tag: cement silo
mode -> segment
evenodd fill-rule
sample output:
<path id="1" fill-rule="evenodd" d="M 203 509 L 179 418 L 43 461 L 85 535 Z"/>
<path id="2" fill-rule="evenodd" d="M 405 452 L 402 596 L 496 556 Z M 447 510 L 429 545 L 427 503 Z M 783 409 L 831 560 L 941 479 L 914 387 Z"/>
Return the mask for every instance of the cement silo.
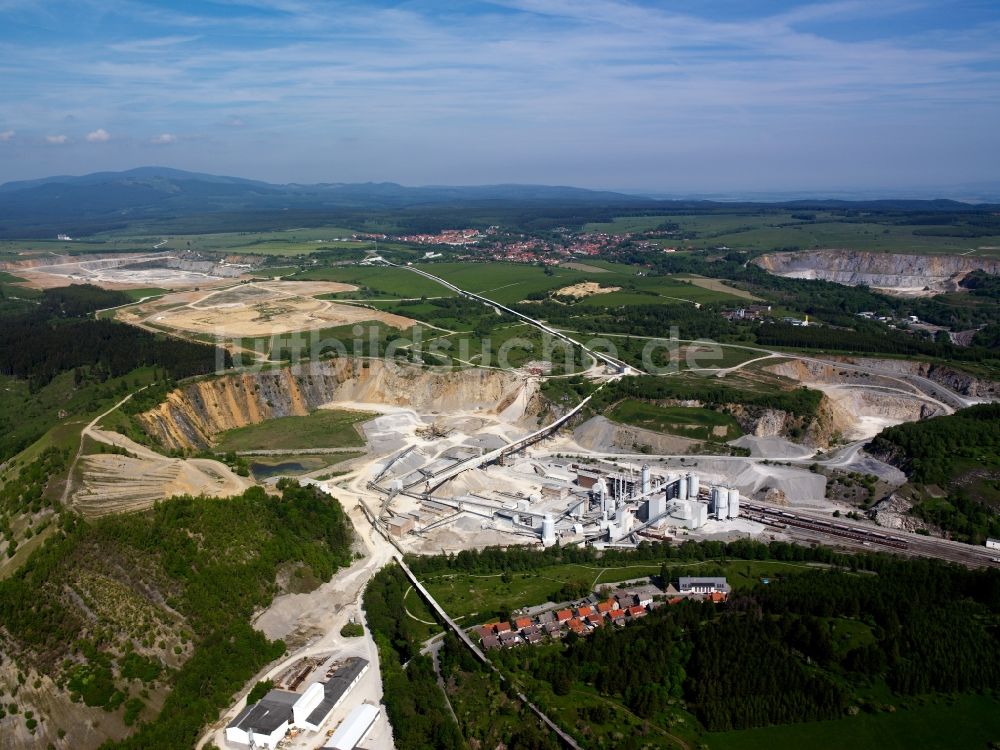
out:
<path id="1" fill-rule="evenodd" d="M 688 495 L 688 482 L 686 476 L 681 476 L 678 481 L 678 491 L 676 497 L 681 500 L 687 499 Z"/>
<path id="2" fill-rule="evenodd" d="M 724 520 L 728 518 L 728 500 L 729 492 L 728 488 L 722 487 L 715 487 L 713 490 L 713 510 L 716 520 Z"/>
<path id="3" fill-rule="evenodd" d="M 688 473 L 687 477 L 688 491 L 687 498 L 697 500 L 699 491 L 699 476 L 695 473 Z"/>
<path id="4" fill-rule="evenodd" d="M 651 490 L 651 480 L 650 467 L 648 464 L 644 464 L 641 469 L 641 489 L 643 496 L 647 496 Z"/>
<path id="5" fill-rule="evenodd" d="M 728 491 L 728 518 L 738 518 L 740 514 L 740 493 L 738 489 L 733 488 Z"/>
<path id="6" fill-rule="evenodd" d="M 546 513 L 543 517 L 542 526 L 542 533 L 541 537 L 543 546 L 550 546 L 555 543 L 556 539 L 555 532 L 555 522 L 551 514 Z"/>

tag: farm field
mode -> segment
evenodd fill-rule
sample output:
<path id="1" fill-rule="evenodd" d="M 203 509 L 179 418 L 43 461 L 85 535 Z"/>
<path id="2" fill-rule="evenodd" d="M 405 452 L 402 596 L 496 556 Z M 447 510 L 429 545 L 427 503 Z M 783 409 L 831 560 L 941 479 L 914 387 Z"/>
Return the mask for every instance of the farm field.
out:
<path id="1" fill-rule="evenodd" d="M 668 407 L 654 405 L 635 400 L 627 399 L 617 404 L 607 416 L 614 421 L 659 432 L 701 440 L 728 441 L 741 436 L 742 432 L 733 417 L 706 408 Z"/>
<path id="2" fill-rule="evenodd" d="M 986 748 L 1000 736 L 1000 702 L 987 695 L 968 695 L 947 699 L 934 699 L 925 705 L 911 699 L 910 706 L 891 713 L 882 712 L 828 721 L 767 727 L 749 730 L 709 734 L 705 736 L 711 750 L 790 750 L 807 747 L 813 750 L 839 750 L 848 747 L 858 750 L 909 750 L 916 747 L 925 750 L 968 750 L 972 748 Z"/>
<path id="3" fill-rule="evenodd" d="M 296 449 L 361 447 L 365 442 L 355 426 L 374 417 L 371 413 L 354 411 L 321 409 L 305 416 L 293 416 L 270 419 L 260 423 L 220 433 L 216 438 L 214 449 L 218 452 L 265 450 L 287 450 L 293 453 Z"/>
<path id="4" fill-rule="evenodd" d="M 146 248 L 161 243 L 160 250 L 194 251 L 275 256 L 300 256 L 345 249 L 367 248 L 372 243 L 352 240 L 353 230 L 336 227 L 318 227 L 260 232 L 230 232 L 150 236 L 133 238 Z M 117 240 L 116 235 L 105 235 L 108 241 Z"/>
<path id="5" fill-rule="evenodd" d="M 755 250 L 771 250 L 784 247 L 815 248 L 843 248 L 922 253 L 974 252 L 979 255 L 995 257 L 1000 253 L 1000 237 L 992 236 L 970 238 L 920 235 L 915 231 L 926 231 L 927 227 L 889 223 L 859 223 L 841 220 L 835 213 L 819 211 L 797 212 L 779 211 L 763 213 L 641 216 L 620 216 L 612 222 L 585 225 L 585 231 L 616 233 L 648 231 L 665 222 L 676 223 L 680 229 L 676 239 L 657 240 L 658 244 L 696 248 L 728 247 Z M 796 217 L 804 214 L 816 217 L 811 220 Z"/>

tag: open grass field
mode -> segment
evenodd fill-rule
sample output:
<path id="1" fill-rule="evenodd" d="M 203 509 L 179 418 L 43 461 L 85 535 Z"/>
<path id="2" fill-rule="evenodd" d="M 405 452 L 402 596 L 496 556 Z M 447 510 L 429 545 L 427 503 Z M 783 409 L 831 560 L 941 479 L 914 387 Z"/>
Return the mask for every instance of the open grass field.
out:
<path id="1" fill-rule="evenodd" d="M 702 440 L 727 441 L 739 437 L 742 433 L 735 419 L 731 416 L 705 408 L 671 407 L 658 406 L 631 399 L 618 402 L 607 416 L 614 421 L 659 432 Z"/>
<path id="2" fill-rule="evenodd" d="M 813 750 L 913 750 L 984 750 L 1000 738 L 1000 702 L 991 696 L 971 695 L 947 699 L 928 700 L 924 706 L 912 699 L 910 706 L 891 713 L 864 714 L 837 720 L 769 727 L 740 731 L 710 734 L 705 737 L 711 750 L 797 750 L 804 747 Z"/>
<path id="3" fill-rule="evenodd" d="M 148 249 L 155 245 L 161 250 L 193 250 L 206 252 L 277 256 L 282 257 L 306 256 L 322 252 L 366 248 L 373 243 L 352 240 L 353 230 L 337 227 L 318 227 L 260 232 L 226 232 L 214 233 L 120 237 L 115 234 L 95 235 L 107 243 L 131 241 L 140 246 Z"/>
<path id="4" fill-rule="evenodd" d="M 524 301 L 530 294 L 552 292 L 582 282 L 591 281 L 606 287 L 619 286 L 620 291 L 592 295 L 581 299 L 579 304 L 601 306 L 689 302 L 700 303 L 729 300 L 736 301 L 737 295 L 709 288 L 700 287 L 686 280 L 661 276 L 638 276 L 636 267 L 622 264 L 606 263 L 594 264 L 600 271 L 582 271 L 577 268 L 557 267 L 547 274 L 544 268 L 522 264 L 496 263 L 436 263 L 422 266 L 425 270 L 449 281 L 466 290 L 481 294 L 503 304 L 514 304 Z"/>
<path id="5" fill-rule="evenodd" d="M 227 431 L 217 436 L 214 448 L 219 452 L 259 450 L 287 450 L 293 453 L 295 449 L 359 447 L 364 445 L 364 441 L 356 428 L 357 425 L 376 416 L 366 412 L 320 409 L 306 416 L 281 417 L 245 427 Z"/>
<path id="6" fill-rule="evenodd" d="M 876 223 L 858 223 L 842 221 L 833 213 L 820 211 L 794 212 L 800 217 L 806 214 L 816 217 L 811 220 L 796 217 L 792 211 L 753 213 L 619 217 L 608 223 L 586 225 L 584 230 L 614 233 L 649 231 L 664 222 L 675 222 L 680 228 L 676 239 L 662 240 L 661 245 L 700 248 L 724 246 L 741 249 L 764 250 L 795 246 L 802 249 L 838 247 L 856 249 L 881 250 L 892 252 L 943 253 L 974 251 L 979 255 L 993 257 L 1000 255 L 1000 236 L 970 238 L 920 235 L 915 231 L 926 231 L 927 227 Z"/>

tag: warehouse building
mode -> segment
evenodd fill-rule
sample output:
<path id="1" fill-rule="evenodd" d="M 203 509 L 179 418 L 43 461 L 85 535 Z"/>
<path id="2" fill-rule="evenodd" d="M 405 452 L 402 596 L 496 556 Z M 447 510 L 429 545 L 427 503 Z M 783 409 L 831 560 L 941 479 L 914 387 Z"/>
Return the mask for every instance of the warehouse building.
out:
<path id="1" fill-rule="evenodd" d="M 226 728 L 225 735 L 227 742 L 262 748 L 275 748 L 278 742 L 284 738 L 293 716 L 293 707 L 302 696 L 297 693 L 280 690 L 271 690 L 259 702 L 246 706 Z"/>
<path id="2" fill-rule="evenodd" d="M 378 707 L 368 704 L 363 704 L 353 710 L 333 734 L 325 747 L 326 750 L 353 750 L 365 737 L 371 729 L 379 715 Z"/>
<path id="3" fill-rule="evenodd" d="M 315 687 L 321 686 L 322 694 L 309 708 L 309 712 L 300 720 L 296 716 L 296 725 L 314 731 L 318 731 L 331 712 L 339 706 L 368 670 L 369 666 L 368 660 L 358 657 L 352 657 L 347 659 L 344 665 L 336 671 L 326 683 L 316 683 L 307 690 L 306 694 Z"/>

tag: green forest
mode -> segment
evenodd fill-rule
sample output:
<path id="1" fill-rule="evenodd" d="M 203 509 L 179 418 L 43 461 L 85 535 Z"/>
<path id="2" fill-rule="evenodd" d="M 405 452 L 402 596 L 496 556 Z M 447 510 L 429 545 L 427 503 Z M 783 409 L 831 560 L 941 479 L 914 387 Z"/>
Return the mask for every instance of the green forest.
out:
<path id="1" fill-rule="evenodd" d="M 283 483 L 280 498 L 268 497 L 261 488 L 251 488 L 244 495 L 226 500 L 180 497 L 161 502 L 148 512 L 115 516 L 88 522 L 64 512 L 58 529 L 12 577 L 0 582 L 0 615 L 7 635 L 2 652 L 23 671 L 52 675 L 70 694 L 71 699 L 110 711 L 124 710 L 126 723 L 138 725 L 135 735 L 108 748 L 191 748 L 206 722 L 213 720 L 257 670 L 285 652 L 284 643 L 270 642 L 250 625 L 251 615 L 278 593 L 275 584 L 278 567 L 291 566 L 323 582 L 350 561 L 351 525 L 338 502 L 312 488 Z M 142 697 L 147 690 L 169 690 L 163 709 L 152 716 Z M 76 603 L 84 595 L 98 618 L 92 620 Z M 36 722 L 52 721 L 50 717 L 37 716 Z"/>
<path id="2" fill-rule="evenodd" d="M 602 566 L 660 559 L 662 581 L 677 579 L 692 560 L 794 560 L 812 565 L 788 568 L 787 574 L 741 586 L 723 606 L 690 602 L 659 608 L 646 618 L 622 628 L 603 628 L 584 639 L 569 635 L 562 643 L 494 652 L 495 662 L 545 710 L 553 710 L 564 727 L 592 747 L 645 748 L 660 730 L 711 746 L 713 732 L 892 713 L 935 696 L 994 693 L 1000 689 L 1000 570 L 971 570 L 935 561 L 899 559 L 885 554 L 848 555 L 788 544 L 744 541 L 644 546 L 634 552 L 614 552 L 592 561 Z M 494 549 L 415 559 L 422 576 L 444 572 L 543 571 L 550 565 L 586 561 L 594 551 L 552 548 L 542 551 Z M 627 726 L 636 716 L 646 731 L 615 738 L 609 725 Z M 598 697 L 615 707 L 610 714 L 597 708 Z"/>

